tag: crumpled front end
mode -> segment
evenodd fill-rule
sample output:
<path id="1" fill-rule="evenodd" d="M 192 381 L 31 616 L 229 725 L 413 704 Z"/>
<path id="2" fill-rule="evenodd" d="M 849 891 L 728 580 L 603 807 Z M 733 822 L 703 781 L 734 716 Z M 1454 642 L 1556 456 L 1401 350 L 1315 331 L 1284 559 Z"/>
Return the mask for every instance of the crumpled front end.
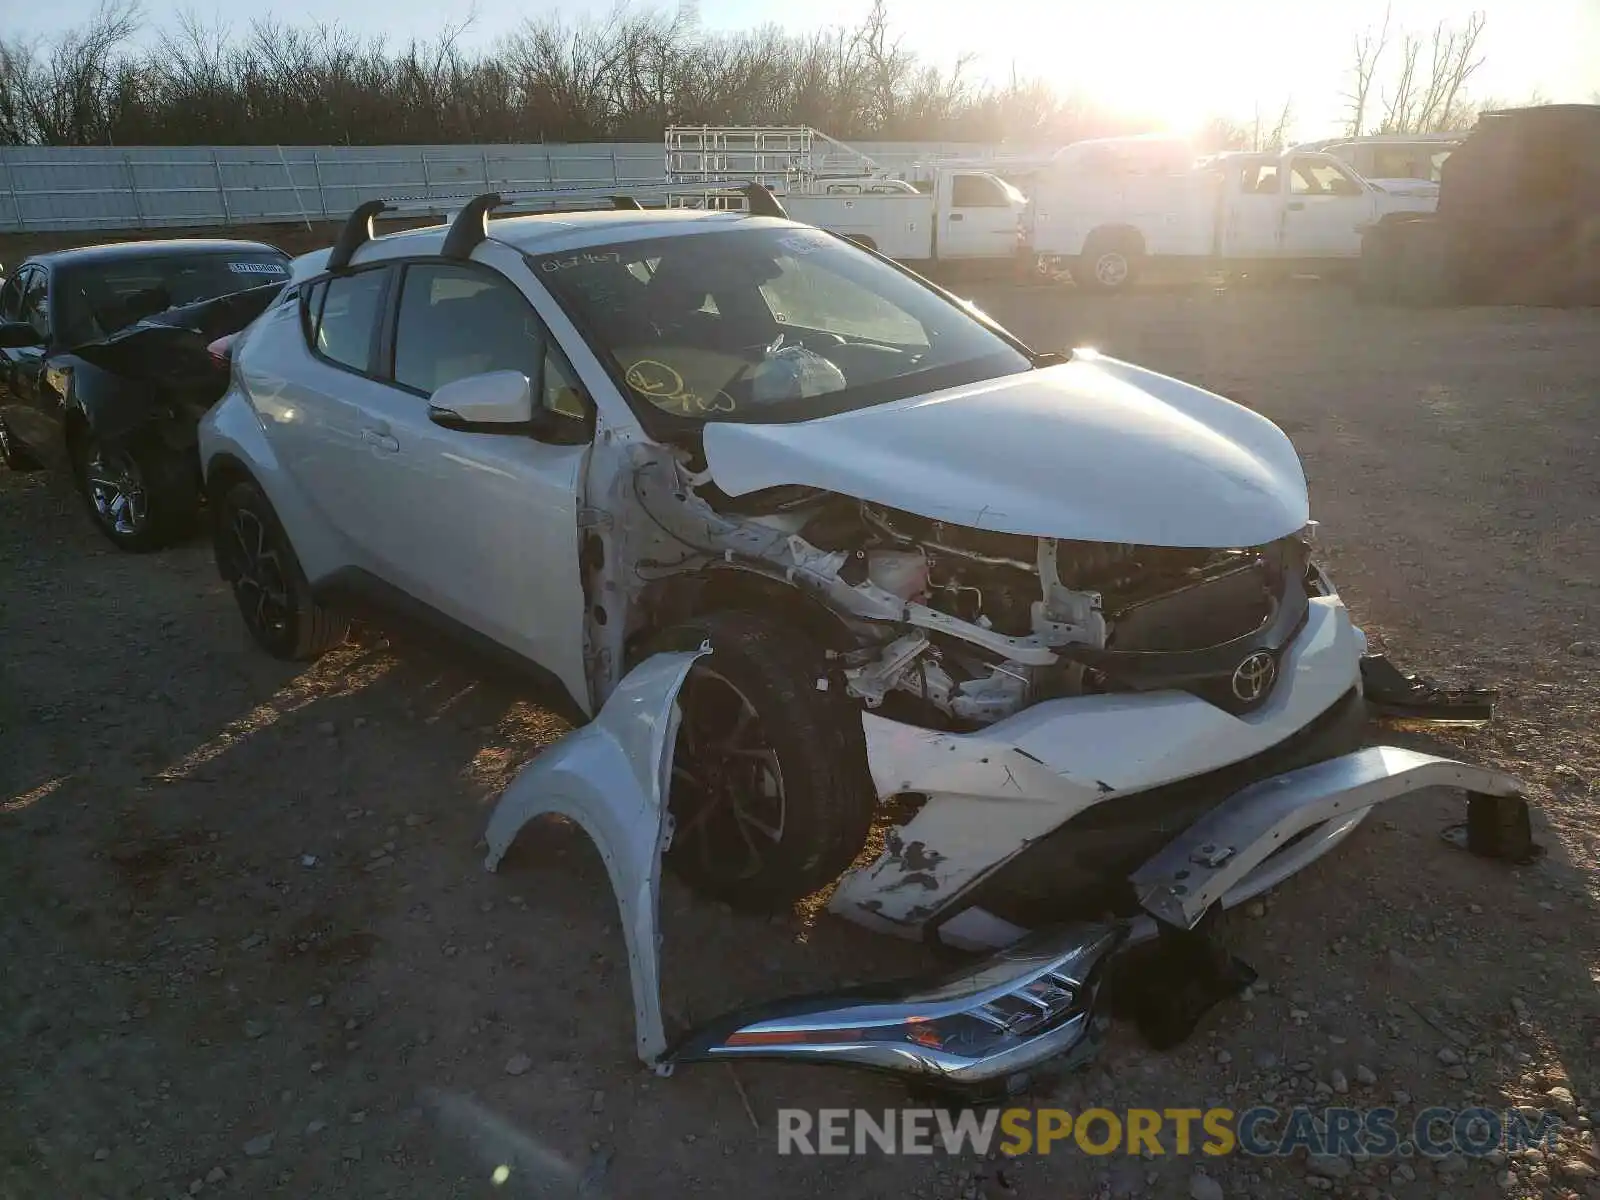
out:
<path id="1" fill-rule="evenodd" d="M 1206 1005 L 1228 993 L 1239 976 L 1216 966 L 1200 928 L 1208 915 L 1271 886 L 1335 845 L 1377 804 L 1430 787 L 1459 787 L 1469 796 L 1466 846 L 1480 854 L 1521 863 L 1535 853 L 1519 782 L 1498 772 L 1394 747 L 1373 747 L 1312 762 L 1206 798 L 1203 812 L 1178 828 L 1145 830 L 1156 847 L 1099 896 L 1099 910 L 1116 909 L 1119 887 L 1132 904 L 1097 921 L 1058 919 L 1033 934 L 969 902 L 978 884 L 992 882 L 1025 847 L 1071 826 L 1073 815 L 1139 801 L 1136 779 L 1148 790 L 1225 753 L 1216 708 L 1190 695 L 1092 697 L 1036 707 L 973 735 L 938 735 L 867 715 L 868 751 L 875 777 L 886 792 L 922 785 L 932 791 L 921 813 L 889 836 L 889 849 L 877 862 L 845 878 L 832 905 L 844 915 L 900 933 L 933 931 L 959 946 L 998 946 L 1000 952 L 944 977 L 793 997 L 731 1015 L 670 1042 L 661 1015 L 658 898 L 661 858 L 674 833 L 668 801 L 681 689 L 701 651 L 654 655 L 629 673 L 593 722 L 540 755 L 503 794 L 486 833 L 492 870 L 525 824 L 544 812 L 565 815 L 586 829 L 602 853 L 624 920 L 641 1060 L 665 1073 L 679 1063 L 754 1058 L 859 1066 L 968 1096 L 1015 1092 L 1042 1070 L 1066 1069 L 1092 1055 L 1106 1023 L 1095 1004 L 1119 947 L 1161 932 L 1170 955 L 1156 967 L 1162 994 L 1172 965 L 1212 962 Z M 1286 657 L 1288 681 L 1266 706 L 1234 720 L 1231 746 L 1270 744 L 1332 692 L 1359 686 L 1359 641 L 1336 597 L 1324 597 Z M 1197 1014 L 1176 1011 L 1159 995 L 1154 1021 L 1169 1044 L 1186 1034 Z"/>
<path id="2" fill-rule="evenodd" d="M 584 641 L 597 717 L 527 767 L 500 801 L 489 830 L 491 868 L 532 815 L 557 811 L 579 822 L 598 843 L 622 909 L 634 986 L 639 1057 L 653 1066 L 744 1057 L 850 1064 L 955 1089 L 990 1088 L 1093 1051 L 1100 979 L 1122 944 L 1154 941 L 1158 971 L 1191 971 L 1181 992 L 1221 999 L 1243 976 L 1204 947 L 1206 917 L 1280 882 L 1340 843 L 1377 804 L 1433 786 L 1467 791 L 1471 849 L 1520 862 L 1532 845 L 1517 782 L 1497 773 L 1388 747 L 1365 749 L 1367 643 L 1313 557 L 1302 476 L 1285 437 L 1246 409 L 1130 367 L 1084 362 L 1077 371 L 1015 387 L 1013 420 L 1003 423 L 1011 458 L 956 472 L 903 469 L 976 439 L 996 397 L 941 396 L 873 413 L 896 424 L 866 457 L 845 453 L 867 417 L 709 428 L 704 451 L 598 438 L 590 464 L 584 582 L 592 603 Z M 794 752 L 737 740 L 740 730 L 783 720 L 819 733 L 859 786 L 855 816 L 893 815 L 880 855 L 839 879 L 830 910 L 878 931 L 998 954 L 940 981 L 788 998 L 669 1041 L 660 1006 L 656 896 L 662 853 L 673 835 L 668 783 L 727 757 L 767 764 L 753 779 L 782 781 Z M 706 614 L 750 617 L 761 636 L 706 644 L 712 673 L 719 658 L 786 685 L 759 713 L 747 695 L 720 736 L 677 747 L 678 697 L 695 656 L 645 653 L 653 632 L 707 628 Z M 1389 703 L 1415 710 L 1439 699 L 1421 682 L 1391 671 Z M 1184 1036 L 1193 1013 L 1158 1012 L 1162 1043 Z M 740 658 L 781 638 L 792 654 Z M 781 842 L 781 820 L 742 823 Z M 685 837 L 704 824 L 686 807 Z"/>
<path id="3" fill-rule="evenodd" d="M 953 918 L 972 893 L 1025 851 L 1059 831 L 1068 844 L 1075 819 L 1103 829 L 1125 808 L 1132 828 L 1123 843 L 1132 857 L 1102 856 L 1098 885 L 1078 872 L 1045 865 L 1045 875 L 1060 875 L 1063 894 L 1089 884 L 1103 902 L 1129 870 L 1179 830 L 1199 805 L 1214 804 L 1228 792 L 1217 790 L 1152 813 L 1139 795 L 1210 776 L 1231 765 L 1263 757 L 1263 771 L 1277 772 L 1290 765 L 1267 756 L 1345 707 L 1358 706 L 1365 641 L 1336 594 L 1303 598 L 1297 631 L 1282 647 L 1261 650 L 1272 676 L 1252 705 L 1230 712 L 1206 694 L 1207 687 L 1232 682 L 1232 672 L 1153 691 L 1115 691 L 1047 700 L 971 733 L 939 732 L 869 713 L 864 715 L 869 765 L 878 794 L 915 809 L 910 819 L 889 833 L 883 855 L 845 877 L 830 903 L 834 913 L 909 938 Z M 1259 650 L 1248 645 L 1228 651 L 1237 671 Z"/>

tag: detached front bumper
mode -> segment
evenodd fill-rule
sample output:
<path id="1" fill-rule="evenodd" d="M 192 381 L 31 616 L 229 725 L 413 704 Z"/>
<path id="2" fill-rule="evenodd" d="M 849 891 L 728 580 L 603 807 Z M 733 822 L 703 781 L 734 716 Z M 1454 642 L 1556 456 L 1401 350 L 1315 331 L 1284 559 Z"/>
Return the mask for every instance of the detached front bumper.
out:
<path id="1" fill-rule="evenodd" d="M 1157 933 L 1172 934 L 1177 948 L 1140 987 L 1169 1021 L 1162 1046 L 1181 1039 L 1204 1008 L 1236 990 L 1239 985 L 1196 929 L 1213 909 L 1265 889 L 1337 844 L 1377 804 L 1429 787 L 1456 787 L 1468 795 L 1468 846 L 1482 855 L 1520 862 L 1533 855 L 1528 813 L 1516 780 L 1497 771 L 1400 748 L 1379 746 L 1350 753 L 1260 781 L 1225 799 L 1136 870 L 1128 881 L 1146 915 L 1139 920 L 1088 923 L 1025 936 L 992 956 L 941 980 L 834 992 L 784 1000 L 725 1018 L 689 1036 L 666 1056 L 671 1063 L 752 1057 L 854 1066 L 888 1072 L 943 1090 L 986 1097 L 1018 1092 L 1042 1070 L 1065 1071 L 1088 1060 L 1097 1050 L 1109 1018 L 1097 1005 L 1102 984 L 1122 946 Z"/>
<path id="2" fill-rule="evenodd" d="M 1520 862 L 1533 853 L 1528 815 L 1518 781 L 1502 772 L 1397 747 L 1374 746 L 1261 781 L 1233 795 L 1168 844 L 1165 849 L 1137 870 L 1130 879 L 1141 906 L 1161 924 L 1192 929 L 1212 906 L 1224 900 L 1300 836 L 1330 821 L 1363 815 L 1377 804 L 1430 787 L 1452 787 L 1466 792 L 1469 799 L 1469 834 L 1478 829 L 1475 851 Z"/>

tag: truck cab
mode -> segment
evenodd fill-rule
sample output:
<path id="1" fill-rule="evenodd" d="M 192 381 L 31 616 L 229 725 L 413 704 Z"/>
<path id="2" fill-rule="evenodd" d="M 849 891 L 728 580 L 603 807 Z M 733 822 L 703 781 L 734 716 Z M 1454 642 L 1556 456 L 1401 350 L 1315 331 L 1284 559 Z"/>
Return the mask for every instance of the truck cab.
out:
<path id="1" fill-rule="evenodd" d="M 1291 152 L 1281 155 L 1240 154 L 1222 156 L 1217 164 L 1222 174 L 1216 252 L 1220 258 L 1303 260 L 1350 259 L 1359 258 L 1362 230 L 1381 217 L 1379 193 L 1339 159 L 1324 153 Z"/>
<path id="2" fill-rule="evenodd" d="M 1010 259 L 1016 252 L 1019 225 L 1027 200 L 1019 190 L 987 171 L 935 168 L 930 179 L 918 184 L 881 176 L 821 179 L 788 189 L 782 198 L 788 215 L 829 231 L 849 236 L 894 259 L 912 262 Z"/>

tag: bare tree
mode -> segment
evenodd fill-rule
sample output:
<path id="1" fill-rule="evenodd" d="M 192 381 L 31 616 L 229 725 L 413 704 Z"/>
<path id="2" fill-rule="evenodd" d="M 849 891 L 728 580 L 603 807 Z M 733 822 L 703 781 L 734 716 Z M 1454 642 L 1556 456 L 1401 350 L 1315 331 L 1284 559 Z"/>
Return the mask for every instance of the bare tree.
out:
<path id="1" fill-rule="evenodd" d="M 1392 89 L 1383 93 L 1384 114 L 1378 131 L 1385 133 L 1443 132 L 1471 119 L 1471 107 L 1466 101 L 1463 89 L 1485 60 L 1476 50 L 1486 21 L 1483 12 L 1474 12 L 1462 26 L 1454 27 L 1440 21 L 1426 42 L 1420 35 L 1404 33 L 1401 45 L 1401 66 Z M 1422 58 L 1425 48 L 1429 52 L 1426 62 Z"/>
<path id="2" fill-rule="evenodd" d="M 1219 116 L 1209 119 L 1195 136 L 1194 143 L 1196 151 L 1203 154 L 1250 149 L 1254 130 L 1228 117 Z"/>
<path id="3" fill-rule="evenodd" d="M 1378 68 L 1388 43 L 1392 12 L 1386 7 L 1382 27 L 1375 31 L 1370 27 L 1355 36 L 1353 49 L 1352 90 L 1344 95 L 1350 104 L 1350 118 L 1347 124 L 1347 134 L 1357 138 L 1364 133 L 1369 104 Z"/>
<path id="4" fill-rule="evenodd" d="M 0 101 L 0 130 L 11 140 L 73 145 L 94 144 L 110 140 L 106 119 L 122 68 L 128 66 L 121 52 L 141 22 L 140 0 L 103 0 L 84 27 L 62 34 L 48 47 L 15 39 L 0 45 L 0 85 L 6 94 Z"/>
<path id="5" fill-rule="evenodd" d="M 1263 114 L 1259 102 L 1255 105 L 1253 122 L 1248 134 L 1248 149 L 1257 152 L 1279 152 L 1287 147 L 1289 130 L 1293 121 L 1293 98 L 1286 98 L 1276 114 Z"/>
<path id="6" fill-rule="evenodd" d="M 997 87 L 974 82 L 965 56 L 946 68 L 918 58 L 895 33 L 886 0 L 876 2 L 859 26 L 790 34 L 774 25 L 736 33 L 708 33 L 695 26 L 689 4 L 669 12 L 618 7 L 596 20 L 532 19 L 487 51 L 468 51 L 462 36 L 472 17 L 445 25 L 435 38 L 394 47 L 331 22 L 297 26 L 262 17 L 240 32 L 185 12 L 147 51 L 129 44 L 139 16 L 137 0 L 108 0 L 86 26 L 45 43 L 0 37 L 0 143 L 232 144 L 425 143 L 656 138 L 669 123 L 814 125 L 837 136 L 1062 142 L 1150 128 L 1071 96 L 1062 97 L 1044 80 L 1013 77 Z"/>

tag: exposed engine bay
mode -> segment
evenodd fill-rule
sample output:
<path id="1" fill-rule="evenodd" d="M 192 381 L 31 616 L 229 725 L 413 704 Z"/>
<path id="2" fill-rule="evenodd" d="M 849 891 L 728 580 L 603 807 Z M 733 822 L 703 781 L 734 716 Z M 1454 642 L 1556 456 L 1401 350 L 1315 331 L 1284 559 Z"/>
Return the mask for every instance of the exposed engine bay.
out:
<path id="1" fill-rule="evenodd" d="M 734 499 L 725 495 L 683 455 L 635 446 L 645 457 L 630 472 L 634 503 L 649 519 L 643 531 L 653 544 L 637 559 L 647 582 L 690 571 L 750 571 L 792 585 L 824 603 L 849 633 L 850 648 L 830 651 L 831 666 L 849 692 L 871 710 L 891 701 L 915 717 L 949 728 L 984 726 L 1044 699 L 1104 692 L 1186 687 L 1236 712 L 1265 698 L 1271 679 L 1249 696 L 1217 689 L 1258 643 L 1271 654 L 1294 635 L 1307 593 L 1321 591 L 1300 535 L 1262 547 L 1183 549 L 1036 538 L 959 526 L 808 487 L 781 486 Z"/>

